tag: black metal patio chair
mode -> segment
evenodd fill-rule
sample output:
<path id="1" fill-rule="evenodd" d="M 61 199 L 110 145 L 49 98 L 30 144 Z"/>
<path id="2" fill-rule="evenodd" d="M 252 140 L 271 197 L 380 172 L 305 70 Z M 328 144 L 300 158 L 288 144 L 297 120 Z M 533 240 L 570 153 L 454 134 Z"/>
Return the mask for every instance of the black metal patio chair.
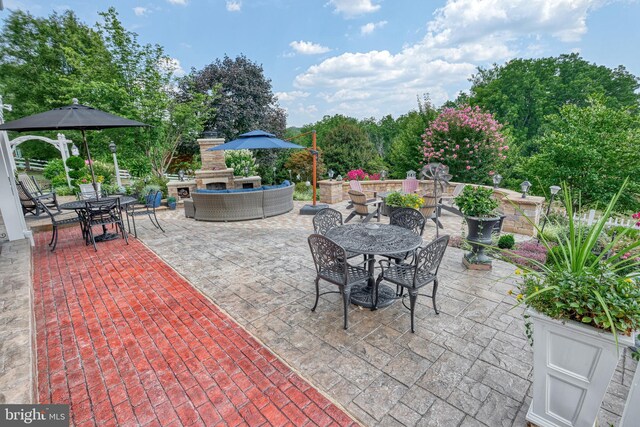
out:
<path id="1" fill-rule="evenodd" d="M 431 295 L 420 294 L 432 299 L 435 314 L 439 314 L 436 304 L 436 295 L 438 287 L 438 280 L 437 275 L 438 269 L 447 247 L 449 236 L 445 235 L 431 242 L 417 251 L 410 264 L 397 264 L 393 263 L 389 260 L 382 260 L 378 262 L 382 270 L 375 283 L 374 296 L 374 309 L 377 305 L 377 297 L 378 287 L 381 281 L 385 280 L 407 290 L 409 295 L 410 303 L 408 307 L 404 301 L 404 297 L 401 293 L 399 297 L 403 299 L 403 305 L 411 311 L 411 333 L 415 332 L 414 323 L 415 306 L 420 289 L 428 284 L 433 283 L 433 289 Z"/>
<path id="2" fill-rule="evenodd" d="M 426 223 L 426 219 L 420 211 L 412 208 L 398 208 L 393 211 L 390 216 L 390 224 L 398 226 L 410 230 L 416 234 L 422 236 L 423 234 Z M 401 262 L 413 253 L 411 252 L 403 252 L 394 254 L 384 255 L 388 258 L 393 260 L 397 263 Z"/>
<path id="3" fill-rule="evenodd" d="M 343 225 L 343 217 L 341 212 L 331 208 L 325 208 L 320 210 L 314 215 L 313 220 L 314 232 L 323 236 L 330 230 L 336 227 Z M 346 251 L 348 259 L 359 256 L 360 254 L 354 252 Z"/>
<path id="4" fill-rule="evenodd" d="M 96 237 L 93 232 L 93 227 L 97 225 L 102 226 L 103 236 L 107 236 L 106 226 L 111 224 L 116 226 L 116 231 L 119 229 L 124 240 L 128 245 L 128 239 L 122 218 L 122 210 L 119 198 L 109 198 L 111 199 L 93 200 L 87 200 L 85 203 L 85 220 L 86 238 L 87 244 L 92 243 L 97 252 Z"/>
<path id="5" fill-rule="evenodd" d="M 50 217 L 52 225 L 52 236 L 49 243 L 52 253 L 56 249 L 58 238 L 58 231 L 60 227 L 70 224 L 79 224 L 83 238 L 86 238 L 86 233 L 85 220 L 82 212 L 78 211 L 66 213 L 61 213 L 55 214 L 45 205 L 41 203 L 40 209 Z"/>
<path id="6" fill-rule="evenodd" d="M 317 274 L 315 281 L 316 297 L 312 312 L 317 308 L 320 295 L 331 293 L 338 293 L 342 294 L 344 314 L 344 329 L 348 329 L 348 309 L 350 302 L 351 290 L 353 285 L 363 282 L 369 279 L 369 274 L 365 268 L 356 265 L 352 265 L 347 262 L 347 255 L 345 250 L 340 246 L 328 238 L 318 234 L 313 234 L 308 237 L 308 241 L 316 268 Z M 328 291 L 321 294 L 319 288 L 319 284 L 320 278 L 339 287 L 339 291 Z"/>
<path id="7" fill-rule="evenodd" d="M 137 216 L 148 216 L 155 228 L 159 228 L 163 233 L 165 232 L 158 220 L 156 214 L 156 203 L 159 197 L 161 200 L 162 194 L 160 190 L 150 190 L 144 199 L 144 203 L 138 203 L 129 205 L 126 209 L 127 219 L 127 227 L 130 234 L 131 232 L 131 225 L 129 220 L 130 216 L 133 224 L 134 235 L 137 239 L 137 232 L 135 218 Z"/>

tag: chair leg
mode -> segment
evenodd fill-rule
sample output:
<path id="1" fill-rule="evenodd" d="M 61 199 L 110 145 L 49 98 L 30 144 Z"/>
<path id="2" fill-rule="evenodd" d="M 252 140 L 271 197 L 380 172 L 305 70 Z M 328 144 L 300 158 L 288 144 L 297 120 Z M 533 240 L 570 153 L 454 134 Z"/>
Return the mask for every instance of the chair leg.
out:
<path id="1" fill-rule="evenodd" d="M 410 288 L 409 292 L 410 304 L 411 327 L 411 332 L 413 333 L 415 332 L 414 325 L 414 320 L 415 306 L 417 299 L 418 294 L 416 290 L 411 290 Z"/>
<path id="2" fill-rule="evenodd" d="M 53 227 L 52 238 L 50 245 L 50 247 L 52 243 L 53 245 L 51 248 L 52 253 L 55 249 L 57 244 L 58 234 L 58 230 L 57 226 L 54 225 Z"/>
<path id="3" fill-rule="evenodd" d="M 315 281 L 316 295 L 315 303 L 312 309 L 311 310 L 312 312 L 316 310 L 318 304 L 319 298 L 319 283 L 320 277 L 317 277 Z"/>
<path id="4" fill-rule="evenodd" d="M 122 235 L 125 240 L 125 241 L 128 246 L 128 234 L 124 227 L 124 224 L 121 218 L 120 221 L 116 224 L 119 226 Z"/>
<path id="5" fill-rule="evenodd" d="M 153 216 L 155 220 L 155 226 L 160 229 L 163 233 L 165 232 L 161 226 L 160 225 L 156 215 L 155 208 L 153 211 Z"/>
<path id="6" fill-rule="evenodd" d="M 97 248 L 94 236 L 91 225 L 89 225 L 88 230 L 89 236 L 93 245 L 95 251 L 97 252 Z"/>
<path id="7" fill-rule="evenodd" d="M 344 315 L 344 330 L 348 329 L 348 309 L 350 302 L 350 298 L 351 288 L 349 287 L 341 287 L 341 292 L 343 297 Z"/>
<path id="8" fill-rule="evenodd" d="M 439 314 L 439 312 L 436 305 L 436 295 L 438 287 L 438 282 L 437 278 L 436 278 L 433 283 L 433 287 L 432 300 L 434 308 L 435 313 L 438 314 Z"/>
<path id="9" fill-rule="evenodd" d="M 56 231 L 57 227 L 54 225 L 52 225 L 52 234 L 51 239 L 49 243 L 49 247 L 50 246 L 53 244 L 56 233 Z"/>
<path id="10" fill-rule="evenodd" d="M 383 279 L 383 278 L 382 274 L 380 274 L 374 284 L 373 289 L 372 301 L 373 301 L 372 307 L 371 309 L 372 311 L 377 310 L 378 298 L 379 294 L 378 293 L 379 288 L 379 284 Z"/>
<path id="11" fill-rule="evenodd" d="M 353 210 L 345 220 L 344 223 L 347 223 L 348 222 L 355 217 L 357 213 L 354 211 Z"/>

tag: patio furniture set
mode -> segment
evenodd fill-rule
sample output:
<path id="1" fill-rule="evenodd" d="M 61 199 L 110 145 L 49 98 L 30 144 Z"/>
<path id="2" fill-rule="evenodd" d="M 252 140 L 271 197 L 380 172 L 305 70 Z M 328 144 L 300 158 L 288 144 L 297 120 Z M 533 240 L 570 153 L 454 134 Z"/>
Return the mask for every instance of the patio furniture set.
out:
<path id="1" fill-rule="evenodd" d="M 348 308 L 350 303 L 375 310 L 380 307 L 385 307 L 400 299 L 411 314 L 411 329 L 414 333 L 414 316 L 416 303 L 420 289 L 432 283 L 432 293 L 424 296 L 432 298 L 434 309 L 437 315 L 436 294 L 438 286 L 437 271 L 446 249 L 449 237 L 443 236 L 421 247 L 423 241 L 422 236 L 426 220 L 419 211 L 411 208 L 396 209 L 391 215 L 389 224 L 372 224 L 365 222 L 344 225 L 341 212 L 329 208 L 318 211 L 313 220 L 314 232 L 308 239 L 317 274 L 315 280 L 316 298 L 312 311 L 316 310 L 320 295 L 337 292 L 331 291 L 320 293 L 319 283 L 321 279 L 338 286 L 338 291 L 342 296 L 344 315 L 344 329 L 348 329 Z M 388 258 L 379 261 L 380 273 L 375 277 L 376 255 Z M 359 263 L 350 263 L 349 260 L 363 254 L 365 260 Z M 404 301 L 404 288 L 409 296 L 409 306 Z M 395 285 L 396 289 L 383 284 L 383 280 Z"/>

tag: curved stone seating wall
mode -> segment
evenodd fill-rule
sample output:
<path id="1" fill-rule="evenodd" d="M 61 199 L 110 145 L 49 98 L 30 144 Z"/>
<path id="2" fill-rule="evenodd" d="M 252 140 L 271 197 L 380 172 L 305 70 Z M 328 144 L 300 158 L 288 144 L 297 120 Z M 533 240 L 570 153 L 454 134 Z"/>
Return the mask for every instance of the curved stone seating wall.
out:
<path id="1" fill-rule="evenodd" d="M 535 227 L 526 219 L 525 215 L 537 225 L 541 218 L 545 197 L 531 196 L 521 198 L 521 193 L 506 189 L 499 188 L 494 190 L 494 194 L 500 202 L 500 209 L 506 216 L 503 223 L 503 231 L 532 236 L 536 235 Z M 349 181 L 336 181 L 324 180 L 319 182 L 320 196 L 320 202 L 334 204 L 348 199 Z M 401 191 L 403 180 L 375 180 L 373 181 L 360 181 L 364 191 L 368 193 L 376 192 Z M 433 192 L 433 180 L 421 180 L 419 186 L 419 194 L 424 194 L 428 192 Z M 450 182 L 445 189 L 445 194 L 452 194 L 459 182 Z"/>

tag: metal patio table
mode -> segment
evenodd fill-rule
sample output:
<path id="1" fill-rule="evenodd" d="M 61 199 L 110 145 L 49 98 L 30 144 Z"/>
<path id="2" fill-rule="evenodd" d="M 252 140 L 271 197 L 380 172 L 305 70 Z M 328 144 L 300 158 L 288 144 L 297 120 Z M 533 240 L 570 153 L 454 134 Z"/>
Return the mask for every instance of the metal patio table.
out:
<path id="1" fill-rule="evenodd" d="M 366 224 L 361 223 L 344 225 L 333 228 L 327 232 L 326 236 L 348 251 L 362 254 L 366 256 L 368 264 L 369 278 L 367 284 L 354 286 L 351 295 L 351 303 L 368 308 L 373 307 L 372 293 L 375 281 L 374 275 L 375 265 L 375 255 L 387 255 L 413 251 L 422 244 L 422 237 L 407 229 L 398 226 L 386 224 Z M 396 291 L 387 285 L 380 284 L 378 291 L 378 307 L 385 307 L 391 304 L 396 298 Z"/>
<path id="2" fill-rule="evenodd" d="M 86 200 L 78 200 L 74 201 L 68 202 L 59 205 L 60 209 L 65 210 L 75 210 L 80 216 L 80 212 L 86 209 Z M 138 200 L 136 198 L 129 196 L 124 196 L 113 196 L 103 197 L 97 200 L 101 201 L 106 200 L 111 200 L 116 198 L 120 198 L 120 204 L 123 208 L 130 204 L 134 203 Z M 112 240 L 120 236 L 116 233 L 108 233 L 105 225 L 103 225 L 103 234 L 95 237 L 96 242 Z"/>

